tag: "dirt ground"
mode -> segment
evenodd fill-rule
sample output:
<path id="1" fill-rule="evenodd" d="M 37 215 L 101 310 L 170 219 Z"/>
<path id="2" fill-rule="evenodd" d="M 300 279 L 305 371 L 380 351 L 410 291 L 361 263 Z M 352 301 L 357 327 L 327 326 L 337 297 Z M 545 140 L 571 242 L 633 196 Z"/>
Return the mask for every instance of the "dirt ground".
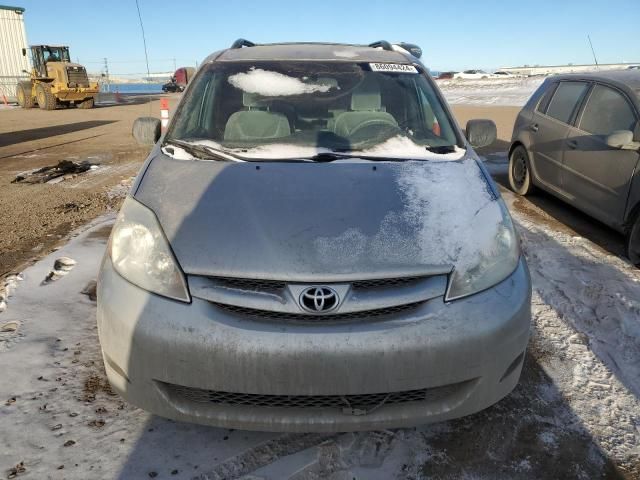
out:
<path id="1" fill-rule="evenodd" d="M 69 231 L 109 210 L 118 208 L 123 194 L 145 159 L 148 149 L 137 146 L 131 135 L 132 122 L 139 116 L 159 116 L 159 96 L 154 96 L 122 97 L 126 103 L 99 106 L 89 111 L 72 108 L 53 111 L 29 110 L 14 108 L 0 110 L 0 203 L 2 207 L 0 235 L 0 277 L 21 268 L 24 263 L 45 253 L 55 246 Z M 54 185 L 44 184 L 29 185 L 11 182 L 18 173 L 58 163 L 63 160 L 84 161 L 99 164 L 99 168 Z M 170 106 L 174 106 L 178 98 L 170 96 Z"/>

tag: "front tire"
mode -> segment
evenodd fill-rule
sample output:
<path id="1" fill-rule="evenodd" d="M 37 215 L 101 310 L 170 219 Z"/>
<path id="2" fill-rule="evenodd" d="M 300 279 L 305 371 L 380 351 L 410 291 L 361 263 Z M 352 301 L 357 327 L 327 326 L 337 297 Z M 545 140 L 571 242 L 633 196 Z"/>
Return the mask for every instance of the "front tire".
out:
<path id="1" fill-rule="evenodd" d="M 530 164 L 528 154 L 524 146 L 518 145 L 512 152 L 510 156 L 508 173 L 509 183 L 512 190 L 519 195 L 525 196 L 533 191 L 533 185 L 531 175 Z"/>
<path id="2" fill-rule="evenodd" d="M 632 226 L 628 234 L 627 239 L 627 248 L 626 246 L 627 256 L 632 264 L 639 268 L 640 268 L 640 211 L 636 216 L 635 221 Z"/>
<path id="3" fill-rule="evenodd" d="M 77 104 L 77 108 L 85 109 L 89 109 L 94 108 L 94 99 L 95 98 L 91 97 Z"/>
<path id="4" fill-rule="evenodd" d="M 29 84 L 28 88 L 23 84 L 18 84 L 16 90 L 16 96 L 20 107 L 27 109 L 33 108 L 34 104 L 33 98 L 31 95 L 31 87 Z"/>
<path id="5" fill-rule="evenodd" d="M 39 83 L 36 88 L 36 99 L 40 108 L 44 110 L 55 110 L 57 105 L 57 101 L 55 97 L 51 92 L 50 86 L 45 84 Z"/>

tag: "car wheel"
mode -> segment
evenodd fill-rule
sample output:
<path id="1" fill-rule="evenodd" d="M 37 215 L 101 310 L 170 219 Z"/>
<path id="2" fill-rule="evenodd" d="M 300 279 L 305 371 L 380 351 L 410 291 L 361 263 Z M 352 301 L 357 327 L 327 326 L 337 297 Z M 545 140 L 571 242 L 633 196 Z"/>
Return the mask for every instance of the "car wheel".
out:
<path id="1" fill-rule="evenodd" d="M 633 224 L 628 234 L 627 239 L 627 255 L 632 264 L 639 268 L 640 268 L 640 211 L 636 216 L 635 222 Z"/>
<path id="2" fill-rule="evenodd" d="M 509 183 L 513 191 L 518 194 L 524 196 L 532 192 L 533 186 L 531 179 L 531 174 L 528 154 L 524 146 L 518 145 L 512 152 L 510 156 L 509 167 L 508 171 Z"/>

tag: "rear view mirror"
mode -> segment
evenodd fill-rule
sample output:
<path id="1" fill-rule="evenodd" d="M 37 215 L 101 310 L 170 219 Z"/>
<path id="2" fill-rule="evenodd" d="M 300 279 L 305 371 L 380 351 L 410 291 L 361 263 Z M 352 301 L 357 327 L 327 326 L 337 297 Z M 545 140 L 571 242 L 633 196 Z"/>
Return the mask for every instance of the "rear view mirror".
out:
<path id="1" fill-rule="evenodd" d="M 468 120 L 466 127 L 466 136 L 469 142 L 474 148 L 484 147 L 493 144 L 497 137 L 497 129 L 495 124 L 492 120 L 484 119 L 476 119 L 474 120 Z"/>
<path id="2" fill-rule="evenodd" d="M 133 137 L 134 137 L 139 145 L 154 145 L 159 139 L 161 135 L 161 124 L 159 119 L 152 117 L 139 117 L 134 122 L 132 132 Z"/>

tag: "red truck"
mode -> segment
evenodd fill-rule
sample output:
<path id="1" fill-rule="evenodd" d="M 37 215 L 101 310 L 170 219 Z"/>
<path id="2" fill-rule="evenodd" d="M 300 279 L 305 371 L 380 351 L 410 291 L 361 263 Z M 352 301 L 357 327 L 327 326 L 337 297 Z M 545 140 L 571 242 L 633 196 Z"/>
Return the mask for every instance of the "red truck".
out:
<path id="1" fill-rule="evenodd" d="M 193 76 L 195 72 L 195 68 L 191 67 L 181 67 L 176 70 L 173 75 L 169 83 L 164 84 L 162 88 L 163 92 L 183 92 L 189 82 Z"/>

